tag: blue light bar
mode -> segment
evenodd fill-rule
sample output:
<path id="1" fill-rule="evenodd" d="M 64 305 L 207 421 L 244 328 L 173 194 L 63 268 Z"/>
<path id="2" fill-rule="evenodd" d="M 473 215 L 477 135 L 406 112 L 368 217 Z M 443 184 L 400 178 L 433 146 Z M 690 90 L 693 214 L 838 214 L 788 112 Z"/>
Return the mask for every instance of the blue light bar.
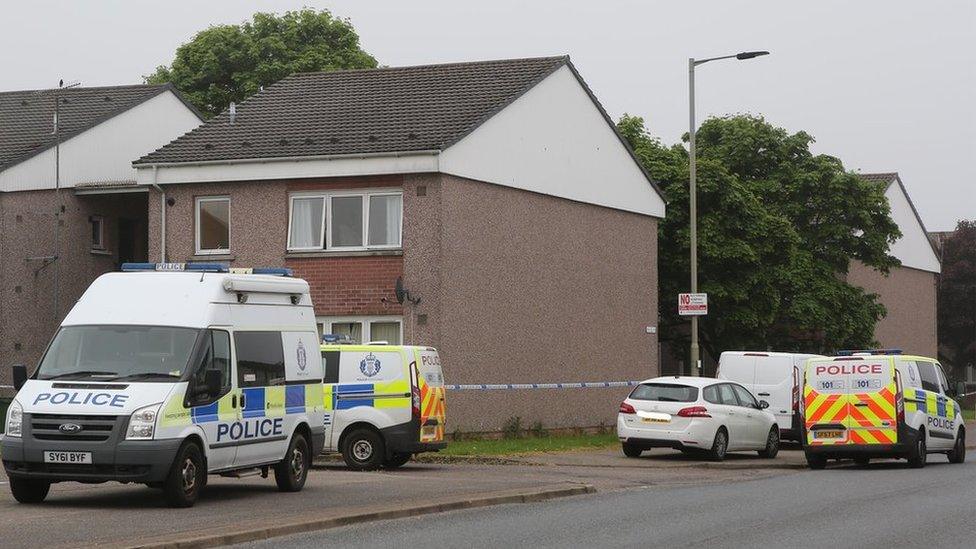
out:
<path id="1" fill-rule="evenodd" d="M 349 344 L 353 343 L 353 342 L 350 336 L 346 334 L 322 334 L 322 342 L 326 344 Z"/>
<path id="2" fill-rule="evenodd" d="M 123 263 L 121 266 L 121 270 L 125 272 L 142 271 L 156 271 L 156 263 Z"/>
<path id="3" fill-rule="evenodd" d="M 904 352 L 900 349 L 868 349 L 864 350 L 842 350 L 837 352 L 837 356 L 853 356 L 858 354 L 879 355 L 899 355 Z"/>
<path id="4" fill-rule="evenodd" d="M 226 264 L 218 263 L 188 263 L 184 265 L 186 271 L 199 272 L 218 272 L 225 273 L 230 271 Z"/>
<path id="5" fill-rule="evenodd" d="M 162 272 L 228 272 L 228 265 L 220 263 L 122 263 L 121 270 L 125 272 L 149 271 Z"/>
<path id="6" fill-rule="evenodd" d="M 289 268 L 269 268 L 252 268 L 252 274 L 258 274 L 267 275 L 278 276 L 293 277 L 293 270 Z"/>

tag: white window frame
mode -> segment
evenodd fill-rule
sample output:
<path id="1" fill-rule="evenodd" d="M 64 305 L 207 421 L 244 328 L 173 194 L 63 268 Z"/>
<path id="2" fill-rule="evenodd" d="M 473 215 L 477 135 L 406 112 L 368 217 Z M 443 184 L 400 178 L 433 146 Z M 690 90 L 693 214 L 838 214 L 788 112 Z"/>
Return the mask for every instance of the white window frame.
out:
<path id="1" fill-rule="evenodd" d="M 370 341 L 372 341 L 371 324 L 375 322 L 397 322 L 399 325 L 399 335 L 400 345 L 404 344 L 403 331 L 404 324 L 402 316 L 343 316 L 339 317 L 319 316 L 316 321 L 321 330 L 321 334 L 332 334 L 332 324 L 337 323 L 360 323 L 362 327 L 363 340 L 361 344 L 365 344 Z"/>
<path id="2" fill-rule="evenodd" d="M 98 237 L 97 241 L 93 238 L 91 245 L 92 250 L 101 252 L 106 250 L 105 241 L 105 221 L 103 216 L 97 215 L 90 216 L 90 221 L 94 228 L 97 223 L 98 233 Z"/>
<path id="3" fill-rule="evenodd" d="M 232 236 L 231 231 L 231 200 L 230 196 L 201 196 L 195 198 L 194 204 L 195 226 L 195 255 L 226 255 L 230 253 L 230 244 Z M 206 202 L 216 202 L 218 201 L 226 201 L 228 212 L 228 248 L 224 249 L 201 249 L 201 235 L 200 212 L 201 203 Z"/>
<path id="4" fill-rule="evenodd" d="M 402 250 L 403 211 L 403 190 L 398 188 L 376 188 L 378 189 L 342 190 L 324 192 L 314 191 L 306 191 L 290 193 L 289 198 L 289 214 L 287 226 L 287 251 L 356 251 L 379 250 Z M 298 247 L 292 246 L 291 242 L 294 202 L 295 198 L 320 198 L 324 201 L 322 231 L 321 239 L 324 247 Z M 399 242 L 395 244 L 370 245 L 368 232 L 369 226 L 371 197 L 377 196 L 399 196 L 401 205 L 398 228 Z M 332 228 L 332 198 L 357 197 L 362 200 L 362 245 L 356 246 L 335 246 L 332 241 L 335 232 Z"/>

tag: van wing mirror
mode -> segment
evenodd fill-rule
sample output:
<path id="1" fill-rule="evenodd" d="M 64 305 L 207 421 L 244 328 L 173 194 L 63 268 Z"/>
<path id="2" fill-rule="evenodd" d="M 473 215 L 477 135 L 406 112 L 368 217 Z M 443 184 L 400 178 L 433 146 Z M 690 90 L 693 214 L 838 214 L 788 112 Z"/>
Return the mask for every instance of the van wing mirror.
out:
<path id="1" fill-rule="evenodd" d="M 769 407 L 769 403 L 765 400 L 760 400 L 759 403 L 759 409 L 765 409 Z"/>
<path id="2" fill-rule="evenodd" d="M 27 366 L 24 364 L 16 364 L 12 366 L 12 380 L 14 388 L 19 391 L 26 383 L 28 379 L 28 375 Z"/>

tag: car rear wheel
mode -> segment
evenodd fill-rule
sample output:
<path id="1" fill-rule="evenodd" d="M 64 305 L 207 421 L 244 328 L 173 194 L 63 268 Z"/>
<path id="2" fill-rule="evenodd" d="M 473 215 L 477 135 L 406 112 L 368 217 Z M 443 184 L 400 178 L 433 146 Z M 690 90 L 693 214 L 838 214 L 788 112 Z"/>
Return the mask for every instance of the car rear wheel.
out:
<path id="1" fill-rule="evenodd" d="M 965 434 L 965 430 L 960 429 L 953 450 L 948 453 L 948 462 L 955 464 L 963 463 L 965 460 L 966 449 Z"/>
<path id="2" fill-rule="evenodd" d="M 715 461 L 723 461 L 726 456 L 728 445 L 728 435 L 724 427 L 720 427 L 716 434 L 711 448 L 708 452 L 709 458 Z"/>
<path id="3" fill-rule="evenodd" d="M 18 503 L 28 504 L 39 503 L 43 501 L 48 494 L 51 482 L 42 480 L 26 479 L 13 477 L 9 479 L 9 482 L 12 494 Z"/>
<path id="4" fill-rule="evenodd" d="M 363 428 L 355 430 L 347 435 L 343 442 L 342 455 L 347 466 L 352 469 L 362 471 L 369 471 L 379 469 L 383 463 L 385 448 L 383 440 L 379 433 L 371 429 Z"/>
<path id="5" fill-rule="evenodd" d="M 768 434 L 765 449 L 758 451 L 759 456 L 762 458 L 772 459 L 776 457 L 778 453 L 780 444 L 780 440 L 778 427 L 773 426 Z"/>
<path id="6" fill-rule="evenodd" d="M 625 456 L 631 458 L 639 458 L 643 450 L 639 447 L 631 443 L 623 442 L 622 445 L 622 449 Z"/>
<path id="7" fill-rule="evenodd" d="M 918 436 L 908 457 L 908 463 L 911 468 L 923 468 L 926 464 L 927 454 L 926 439 L 924 429 L 919 429 Z"/>
<path id="8" fill-rule="evenodd" d="M 827 463 L 827 458 L 824 456 L 807 454 L 806 457 L 807 463 L 809 468 L 813 470 L 821 470 L 825 468 Z"/>

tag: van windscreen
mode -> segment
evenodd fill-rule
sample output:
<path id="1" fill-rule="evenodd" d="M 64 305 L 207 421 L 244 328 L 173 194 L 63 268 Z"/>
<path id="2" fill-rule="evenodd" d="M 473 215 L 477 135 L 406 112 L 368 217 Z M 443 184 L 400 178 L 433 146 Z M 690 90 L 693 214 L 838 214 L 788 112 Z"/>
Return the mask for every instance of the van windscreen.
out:
<path id="1" fill-rule="evenodd" d="M 637 386 L 631 394 L 629 398 L 636 400 L 640 400 L 670 402 L 695 402 L 698 398 L 698 388 L 684 385 L 659 383 L 646 383 Z"/>

